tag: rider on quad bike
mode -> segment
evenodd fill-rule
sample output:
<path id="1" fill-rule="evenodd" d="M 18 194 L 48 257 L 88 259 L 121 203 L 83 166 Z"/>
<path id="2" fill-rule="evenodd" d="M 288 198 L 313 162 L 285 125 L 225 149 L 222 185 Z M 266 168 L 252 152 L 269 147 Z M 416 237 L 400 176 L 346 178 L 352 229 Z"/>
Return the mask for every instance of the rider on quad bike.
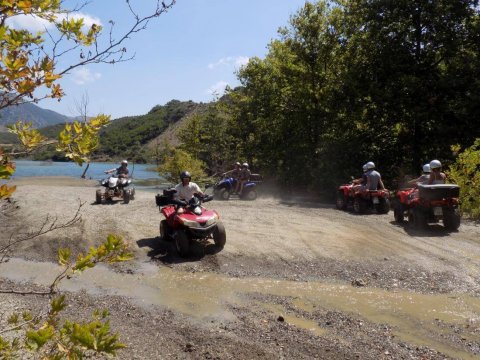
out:
<path id="1" fill-rule="evenodd" d="M 174 187 L 176 191 L 175 196 L 178 199 L 188 201 L 195 195 L 193 194 L 198 194 L 202 197 L 204 195 L 199 186 L 195 183 L 191 181 L 191 176 L 190 172 L 186 171 L 182 171 L 180 175 L 181 182 Z"/>
<path id="2" fill-rule="evenodd" d="M 402 223 L 407 215 L 409 224 L 413 227 L 418 229 L 422 229 L 426 227 L 428 223 L 442 220 L 445 228 L 454 231 L 458 229 L 460 225 L 460 215 L 458 209 L 459 186 L 454 184 L 445 184 L 445 175 L 440 171 L 441 167 L 440 161 L 436 160 L 432 160 L 429 165 L 431 172 L 427 183 L 421 183 L 417 182 L 415 187 L 398 190 L 397 192 L 394 205 L 394 215 L 396 223 Z"/>
<path id="3" fill-rule="evenodd" d="M 156 203 L 162 213 L 166 218 L 160 222 L 160 235 L 163 240 L 173 240 L 180 256 L 184 257 L 188 255 L 190 248 L 191 240 L 204 241 L 210 238 L 214 239 L 215 244 L 218 249 L 222 249 L 226 242 L 226 232 L 222 222 L 219 219 L 218 213 L 214 210 L 208 210 L 200 205 L 204 202 L 212 200 L 213 196 L 204 195 L 200 190 L 197 184 L 190 182 L 191 177 L 189 172 L 185 171 L 180 174 L 182 182 L 173 189 L 169 190 L 164 190 L 163 195 L 156 194 Z"/>
<path id="4" fill-rule="evenodd" d="M 389 191 L 385 189 L 385 187 L 382 181 L 380 173 L 375 170 L 375 165 L 372 161 L 365 163 L 367 170 L 366 174 L 367 178 L 367 183 L 356 190 L 353 195 L 354 198 L 353 203 L 353 208 L 356 213 L 363 213 L 370 209 L 374 209 L 381 214 L 388 214 L 390 207 L 389 196 Z"/>
<path id="5" fill-rule="evenodd" d="M 377 213 L 384 214 L 388 213 L 390 207 L 389 196 L 389 191 L 386 190 L 381 179 L 381 175 L 375 170 L 375 164 L 372 162 L 368 162 L 363 167 L 364 173 L 361 178 L 353 180 L 350 184 L 341 185 L 338 189 L 337 194 L 336 207 L 341 210 L 344 210 L 351 205 L 355 213 L 363 213 L 370 209 L 375 209 Z"/>
<path id="6" fill-rule="evenodd" d="M 104 171 L 107 175 L 115 172 L 115 175 L 111 175 L 109 178 L 101 180 L 101 185 L 106 188 L 104 192 L 99 188 L 96 192 L 96 203 L 99 204 L 104 200 L 111 201 L 114 197 L 118 197 L 123 199 L 124 203 L 128 204 L 130 200 L 133 200 L 135 196 L 135 188 L 130 186 L 132 181 L 129 177 L 128 160 L 123 160 L 120 167 Z"/>

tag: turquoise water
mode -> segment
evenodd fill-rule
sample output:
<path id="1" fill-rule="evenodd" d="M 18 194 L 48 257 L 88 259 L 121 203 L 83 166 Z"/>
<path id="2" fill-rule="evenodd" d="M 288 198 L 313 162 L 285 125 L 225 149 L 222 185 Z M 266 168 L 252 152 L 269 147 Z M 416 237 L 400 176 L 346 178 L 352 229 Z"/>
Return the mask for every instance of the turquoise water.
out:
<path id="1" fill-rule="evenodd" d="M 21 161 L 16 161 L 16 171 L 13 178 L 48 176 L 66 176 L 80 178 L 87 165 L 79 166 L 74 163 L 67 162 L 33 161 L 19 160 Z M 162 180 L 161 179 L 157 172 L 147 170 L 155 167 L 153 165 L 143 164 L 129 164 L 130 176 L 137 180 L 154 179 Z M 116 163 L 109 163 L 91 162 L 85 178 L 99 180 L 108 176 L 103 171 L 118 167 L 120 165 Z"/>

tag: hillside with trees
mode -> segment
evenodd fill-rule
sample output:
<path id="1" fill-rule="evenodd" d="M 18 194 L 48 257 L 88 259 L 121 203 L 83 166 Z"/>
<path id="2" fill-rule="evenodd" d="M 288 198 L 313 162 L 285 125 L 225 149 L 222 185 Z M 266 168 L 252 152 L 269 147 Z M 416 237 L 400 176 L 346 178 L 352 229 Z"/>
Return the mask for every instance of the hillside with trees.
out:
<path id="1" fill-rule="evenodd" d="M 155 105 L 146 115 L 124 117 L 112 121 L 100 131 L 100 145 L 92 156 L 93 159 L 102 160 L 109 160 L 121 158 L 127 158 L 139 162 L 155 162 L 156 157 L 154 152 L 158 150 L 153 142 L 164 144 L 162 136 L 165 132 L 169 132 L 169 140 L 174 144 L 178 143 L 174 129 L 180 126 L 187 117 L 203 109 L 205 105 L 187 101 L 172 100 L 164 105 Z M 50 145 L 37 150 L 31 155 L 34 160 L 42 160 L 51 159 L 55 161 L 67 161 L 64 156 L 56 152 L 55 145 Z M 39 128 L 40 135 L 52 140 L 57 139 L 65 124 L 58 124 Z M 0 138 L 6 143 L 19 141 L 12 134 L 4 133 Z"/>
<path id="2" fill-rule="evenodd" d="M 436 157 L 448 166 L 456 158 L 451 146 L 466 149 L 480 136 L 480 15 L 477 1 L 461 1 L 441 0 L 433 2 L 405 1 L 401 2 L 356 0 L 306 3 L 279 32 L 279 38 L 269 43 L 266 58 L 252 58 L 237 74 L 242 86 L 228 92 L 210 111 L 191 119 L 182 133 L 183 149 L 206 163 L 207 168 L 214 170 L 236 160 L 248 161 L 253 167 L 286 187 L 331 195 L 336 186 L 361 172 L 362 163 L 374 161 L 391 189 L 405 173 L 418 174 L 423 164 Z"/>

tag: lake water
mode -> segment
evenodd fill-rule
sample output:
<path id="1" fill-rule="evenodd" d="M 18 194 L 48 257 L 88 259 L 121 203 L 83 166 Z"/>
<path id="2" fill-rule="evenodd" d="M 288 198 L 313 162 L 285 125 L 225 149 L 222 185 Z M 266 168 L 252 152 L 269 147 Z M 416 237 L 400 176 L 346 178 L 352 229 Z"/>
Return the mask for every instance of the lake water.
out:
<path id="1" fill-rule="evenodd" d="M 64 176 L 80 178 L 87 164 L 80 166 L 75 163 L 68 162 L 35 161 L 19 160 L 14 163 L 16 163 L 16 170 L 12 179 L 18 178 L 29 177 L 56 176 Z M 129 164 L 130 174 L 136 186 L 154 189 L 166 181 L 155 171 L 151 171 L 156 167 L 150 164 Z M 115 163 L 91 162 L 85 178 L 96 180 L 100 180 L 108 177 L 103 171 L 119 167 L 121 164 Z"/>

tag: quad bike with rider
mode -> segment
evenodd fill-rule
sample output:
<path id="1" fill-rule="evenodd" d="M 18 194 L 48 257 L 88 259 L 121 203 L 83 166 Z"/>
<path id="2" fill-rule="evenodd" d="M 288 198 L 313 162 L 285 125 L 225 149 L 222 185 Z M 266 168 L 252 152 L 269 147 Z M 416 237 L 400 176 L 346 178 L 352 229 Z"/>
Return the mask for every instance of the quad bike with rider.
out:
<path id="1" fill-rule="evenodd" d="M 223 223 L 219 220 L 220 216 L 215 210 L 208 210 L 201 204 L 212 200 L 214 196 L 208 195 L 201 196 L 196 193 L 189 201 L 179 200 L 175 199 L 176 190 L 170 189 L 164 190 L 162 195 L 156 194 L 156 204 L 166 219 L 160 220 L 160 237 L 164 240 L 173 240 L 180 256 L 184 257 L 188 255 L 192 241 L 206 242 L 208 239 L 212 239 L 219 250 L 224 248 L 226 241 L 226 232 Z"/>
<path id="2" fill-rule="evenodd" d="M 227 176 L 223 176 L 218 182 L 213 185 L 213 194 L 216 199 L 225 200 L 229 200 L 233 195 L 237 195 L 240 199 L 249 200 L 255 200 L 258 195 L 257 191 L 258 185 L 262 183 L 262 176 L 258 174 L 250 174 L 249 179 L 245 182 L 241 191 L 239 194 L 236 194 L 235 190 L 237 189 L 237 183 L 239 180 L 233 177 Z"/>
<path id="3" fill-rule="evenodd" d="M 366 189 L 367 179 L 367 172 L 374 169 L 374 164 L 370 162 L 362 166 L 364 173 L 360 179 L 353 180 L 348 184 L 340 185 L 337 190 L 336 205 L 337 209 L 344 210 L 351 207 L 355 213 L 364 213 L 370 210 L 376 210 L 377 213 L 382 214 L 387 214 L 390 209 L 390 192 L 386 189 L 370 190 Z"/>
<path id="4" fill-rule="evenodd" d="M 122 199 L 125 204 L 129 204 L 130 200 L 134 200 L 135 196 L 135 188 L 131 185 L 132 181 L 131 179 L 123 178 L 115 176 L 110 176 L 109 178 L 101 180 L 101 185 L 105 188 L 103 192 L 101 188 L 96 191 L 96 203 L 100 204 L 104 201 L 112 201 L 116 198 Z"/>
<path id="5" fill-rule="evenodd" d="M 378 189 L 376 190 L 363 190 L 355 191 L 353 195 L 353 209 L 355 213 L 361 214 L 366 212 L 370 210 L 375 210 L 379 214 L 388 214 L 390 207 L 390 192 L 386 189 Z"/>
<path id="6" fill-rule="evenodd" d="M 418 187 L 402 189 L 396 192 L 394 204 L 394 218 L 397 223 L 403 223 L 406 216 L 410 225 L 417 229 L 424 229 L 428 224 L 442 220 L 445 229 L 456 231 L 460 225 L 460 215 L 458 209 L 459 186 L 454 184 L 436 184 L 430 185 L 420 184 L 416 186 Z"/>

